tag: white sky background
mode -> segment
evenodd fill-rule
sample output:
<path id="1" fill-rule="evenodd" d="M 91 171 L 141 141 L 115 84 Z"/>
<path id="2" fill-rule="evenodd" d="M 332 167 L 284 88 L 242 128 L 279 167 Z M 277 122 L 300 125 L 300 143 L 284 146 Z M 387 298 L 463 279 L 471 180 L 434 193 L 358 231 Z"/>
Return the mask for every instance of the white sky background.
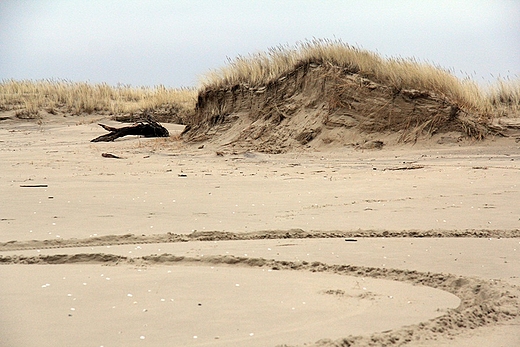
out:
<path id="1" fill-rule="evenodd" d="M 427 61 L 451 70 L 459 77 L 471 76 L 475 81 L 484 84 L 500 76 L 517 78 L 520 74 L 520 0 L 449 0 L 443 1 L 413 0 L 317 1 L 305 0 L 265 1 L 237 0 L 164 1 L 102 0 L 0 0 L 0 79 L 66 79 L 72 81 L 104 82 L 114 85 L 118 83 L 151 86 L 162 84 L 169 87 L 196 86 L 199 76 L 210 70 L 224 66 L 229 58 L 265 50 L 270 47 L 316 38 L 340 39 L 346 43 L 379 53 L 384 56 L 414 57 L 421 61 Z"/>

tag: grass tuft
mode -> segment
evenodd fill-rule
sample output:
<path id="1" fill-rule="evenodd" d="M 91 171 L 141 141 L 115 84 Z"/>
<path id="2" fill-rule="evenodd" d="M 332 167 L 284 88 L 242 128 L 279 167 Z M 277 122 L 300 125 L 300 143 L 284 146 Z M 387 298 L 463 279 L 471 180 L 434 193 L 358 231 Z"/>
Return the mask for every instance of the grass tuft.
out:
<path id="1" fill-rule="evenodd" d="M 488 96 L 491 102 L 501 115 L 515 115 L 520 116 L 520 77 L 515 79 L 500 79 L 493 85 L 489 89 Z"/>

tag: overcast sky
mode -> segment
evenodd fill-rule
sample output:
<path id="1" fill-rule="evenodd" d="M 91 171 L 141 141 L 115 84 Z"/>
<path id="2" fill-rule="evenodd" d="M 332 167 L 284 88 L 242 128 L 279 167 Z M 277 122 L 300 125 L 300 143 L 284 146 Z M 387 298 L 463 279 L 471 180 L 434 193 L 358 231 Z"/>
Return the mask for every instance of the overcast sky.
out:
<path id="1" fill-rule="evenodd" d="M 265 50 L 270 47 L 316 38 L 334 38 L 386 56 L 414 57 L 450 69 L 459 77 L 469 75 L 478 82 L 493 81 L 497 76 L 520 76 L 520 0 L 448 0 L 444 1 L 410 0 L 311 1 L 307 0 L 264 1 L 232 0 L 169 1 L 95 0 L 0 0 L 0 79 L 56 79 L 152 86 L 162 84 L 169 87 L 195 86 L 201 74 L 224 65 L 229 58 Z"/>

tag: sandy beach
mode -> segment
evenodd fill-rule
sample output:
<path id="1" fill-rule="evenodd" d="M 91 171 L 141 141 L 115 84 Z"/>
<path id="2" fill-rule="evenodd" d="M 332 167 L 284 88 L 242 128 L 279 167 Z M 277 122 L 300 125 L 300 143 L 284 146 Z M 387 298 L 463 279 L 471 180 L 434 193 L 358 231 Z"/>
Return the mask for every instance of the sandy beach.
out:
<path id="1" fill-rule="evenodd" d="M 222 152 L 216 144 L 190 145 L 178 139 L 183 126 L 165 123 L 172 137 L 148 139 L 131 136 L 107 143 L 88 142 L 104 132 L 96 123 L 119 124 L 102 116 L 46 117 L 43 122 L 5 120 L 0 123 L 0 279 L 0 333 L 2 346 L 327 346 L 407 345 L 412 346 L 516 346 L 520 344 L 520 144 L 513 138 L 490 138 L 484 141 L 440 141 L 440 137 L 419 143 L 388 146 L 382 150 L 351 147 L 322 147 L 279 154 L 233 149 Z"/>

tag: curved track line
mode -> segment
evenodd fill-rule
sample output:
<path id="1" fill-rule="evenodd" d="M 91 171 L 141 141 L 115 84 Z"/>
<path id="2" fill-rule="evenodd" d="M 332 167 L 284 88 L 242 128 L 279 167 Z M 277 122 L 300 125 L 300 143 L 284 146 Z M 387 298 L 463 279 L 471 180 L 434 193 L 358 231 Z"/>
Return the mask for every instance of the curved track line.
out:
<path id="1" fill-rule="evenodd" d="M 315 346 L 379 346 L 402 345 L 410 342 L 457 335 L 459 328 L 472 329 L 491 324 L 512 319 L 520 315 L 519 289 L 501 281 L 489 280 L 439 273 L 345 265 L 330 265 L 319 262 L 299 262 L 268 260 L 261 258 L 253 258 L 230 256 L 209 256 L 197 258 L 165 254 L 132 258 L 118 255 L 98 253 L 85 253 L 72 255 L 64 254 L 32 257 L 20 256 L 0 256 L 0 264 L 91 264 L 95 263 L 116 265 L 122 264 L 142 266 L 153 265 L 192 264 L 205 264 L 235 266 L 268 267 L 274 270 L 295 270 L 317 272 L 327 272 L 342 275 L 368 277 L 401 281 L 417 285 L 424 285 L 450 292 L 462 300 L 458 308 L 449 310 L 446 314 L 425 322 L 386 332 L 372 334 L 368 336 L 350 336 L 334 341 L 326 339 L 318 341 Z"/>

